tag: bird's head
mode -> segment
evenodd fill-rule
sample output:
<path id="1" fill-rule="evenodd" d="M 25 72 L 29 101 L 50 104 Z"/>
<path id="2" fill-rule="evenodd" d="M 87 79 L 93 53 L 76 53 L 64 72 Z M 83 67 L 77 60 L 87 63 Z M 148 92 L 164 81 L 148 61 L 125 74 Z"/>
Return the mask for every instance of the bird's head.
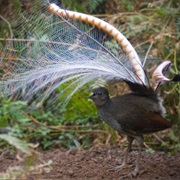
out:
<path id="1" fill-rule="evenodd" d="M 88 97 L 93 100 L 94 104 L 98 107 L 100 107 L 106 104 L 106 103 L 109 99 L 109 94 L 107 89 L 103 87 L 100 87 L 96 88 L 91 91 L 93 94 L 90 96 Z"/>

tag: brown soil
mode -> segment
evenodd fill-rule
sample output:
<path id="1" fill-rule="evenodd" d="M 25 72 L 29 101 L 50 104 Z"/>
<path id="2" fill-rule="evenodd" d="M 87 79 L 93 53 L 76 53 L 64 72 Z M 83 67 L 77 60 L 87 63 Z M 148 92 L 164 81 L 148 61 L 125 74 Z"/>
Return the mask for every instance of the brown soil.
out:
<path id="1" fill-rule="evenodd" d="M 113 167 L 121 164 L 123 157 L 123 152 L 116 146 L 102 146 L 100 147 L 94 147 L 88 150 L 76 150 L 54 149 L 46 151 L 41 152 L 40 155 L 44 162 L 51 160 L 52 162 L 51 167 L 53 168 L 48 172 L 44 171 L 40 174 L 33 175 L 29 175 L 27 179 L 32 180 L 69 180 L 75 179 L 82 180 L 86 179 L 95 180 L 102 180 L 100 179 L 108 180 L 112 180 L 120 179 L 127 174 L 134 168 L 135 160 L 137 156 L 137 151 L 133 151 L 130 156 L 129 163 L 134 166 L 127 169 L 124 169 L 120 171 L 108 171 Z M 159 152 L 151 153 L 143 151 L 140 163 L 140 173 L 138 177 L 133 179 L 140 179 L 147 180 L 158 179 L 167 180 L 165 179 L 180 180 L 180 157 L 178 153 L 176 156 L 168 156 L 163 152 Z M 5 172 L 7 167 L 17 165 L 18 160 L 9 156 L 5 154 L 2 156 L 1 154 L 0 172 Z M 123 179 L 130 179 L 129 177 Z"/>

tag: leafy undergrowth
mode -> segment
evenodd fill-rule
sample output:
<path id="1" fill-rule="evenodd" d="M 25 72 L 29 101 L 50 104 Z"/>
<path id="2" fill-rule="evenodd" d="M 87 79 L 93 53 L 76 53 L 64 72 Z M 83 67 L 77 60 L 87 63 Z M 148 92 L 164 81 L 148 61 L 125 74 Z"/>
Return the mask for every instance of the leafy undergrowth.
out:
<path id="1" fill-rule="evenodd" d="M 9 170 L 8 174 L 3 174 L 3 177 L 9 178 L 11 173 L 17 177 L 24 176 L 29 172 L 36 170 L 39 171 L 45 167 L 49 168 L 50 162 L 42 162 L 40 166 L 35 166 L 36 161 L 30 161 L 36 152 L 33 148 L 38 147 L 45 149 L 56 147 L 63 146 L 69 149 L 82 149 L 87 148 L 99 143 L 106 144 L 124 143 L 125 139 L 118 134 L 98 118 L 97 110 L 87 98 L 88 91 L 83 90 L 73 97 L 66 108 L 62 109 L 59 105 L 60 102 L 46 102 L 41 106 L 33 105 L 33 110 L 29 111 L 29 104 L 22 101 L 13 101 L 1 95 L 0 100 L 0 153 L 3 154 L 8 147 L 13 155 L 18 151 L 23 152 L 21 160 L 25 162 L 25 168 L 15 167 Z M 175 0 L 165 2 L 157 1 L 149 1 L 145 4 L 139 0 L 137 4 L 132 4 L 136 1 L 121 1 L 121 7 L 115 15 L 113 10 L 106 8 L 107 14 L 114 14 L 112 15 L 105 15 L 111 24 L 117 26 L 134 45 L 137 51 L 145 55 L 145 59 L 149 58 L 151 60 L 145 60 L 145 67 L 153 67 L 147 71 L 149 75 L 161 60 L 171 59 L 173 65 L 170 71 L 170 78 L 177 74 L 180 68 L 179 49 L 180 46 L 179 41 L 180 36 L 179 29 L 180 27 L 178 13 L 178 2 Z M 179 132 L 180 124 L 180 103 L 179 99 L 180 95 L 180 84 L 171 83 L 163 86 L 161 91 L 167 111 L 167 118 L 173 123 L 173 127 L 169 130 L 150 136 L 146 136 L 145 143 L 147 150 L 151 152 L 155 149 L 163 150 L 170 155 L 173 155 L 180 150 L 180 130 Z M 0 34 L 3 38 L 10 33 L 5 22 L 3 28 Z M 119 7 L 118 2 L 106 1 L 112 7 L 111 3 L 117 3 L 117 6 L 113 4 L 113 7 Z M 114 46 L 114 42 L 110 42 L 109 46 Z M 77 0 L 76 5 L 80 6 Z M 84 12 L 86 5 L 83 5 Z M 21 171 L 21 176 L 17 173 Z M 81 6 L 76 9 L 82 9 Z M 111 87 L 113 92 L 115 90 Z"/>

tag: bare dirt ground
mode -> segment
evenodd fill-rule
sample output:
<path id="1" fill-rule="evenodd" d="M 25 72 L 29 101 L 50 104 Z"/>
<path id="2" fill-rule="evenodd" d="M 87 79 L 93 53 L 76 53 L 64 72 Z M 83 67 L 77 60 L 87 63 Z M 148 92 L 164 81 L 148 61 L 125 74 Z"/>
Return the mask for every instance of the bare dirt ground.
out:
<path id="1" fill-rule="evenodd" d="M 123 157 L 123 153 L 118 146 L 101 146 L 99 147 L 94 147 L 90 149 L 86 150 L 68 150 L 59 148 L 41 152 L 40 155 L 44 162 L 51 160 L 52 161 L 51 168 L 50 172 L 44 171 L 40 174 L 30 174 L 27 179 L 32 180 L 75 180 L 73 179 L 82 180 L 86 179 L 95 180 L 102 180 L 100 179 L 108 180 L 112 180 L 120 179 L 127 174 L 134 168 L 135 160 L 137 156 L 137 151 L 133 151 L 130 156 L 129 163 L 134 166 L 120 171 L 108 171 L 113 167 L 121 164 Z M 167 180 L 165 179 L 180 180 L 180 154 L 176 154 L 175 156 L 169 156 L 163 152 L 157 152 L 152 153 L 143 151 L 140 163 L 140 173 L 138 177 L 133 179 L 146 180 L 158 179 Z M 1 158 L 0 168 L 0 172 L 4 172 L 10 166 L 17 165 L 17 159 L 4 154 Z M 130 179 L 130 177 L 126 177 L 128 178 L 123 179 Z"/>

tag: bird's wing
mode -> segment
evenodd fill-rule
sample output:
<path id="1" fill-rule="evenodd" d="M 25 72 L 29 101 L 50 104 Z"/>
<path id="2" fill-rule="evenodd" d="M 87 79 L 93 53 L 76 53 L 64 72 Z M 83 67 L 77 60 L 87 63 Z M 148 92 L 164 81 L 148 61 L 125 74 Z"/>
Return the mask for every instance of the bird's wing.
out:
<path id="1" fill-rule="evenodd" d="M 161 116 L 161 114 L 163 110 L 157 96 L 153 95 L 152 94 L 153 98 L 152 100 L 149 96 L 143 96 L 135 95 L 131 93 L 132 94 L 127 94 L 125 95 L 112 98 L 111 101 L 112 102 L 108 108 L 106 110 L 110 112 L 111 116 L 120 124 L 124 131 L 129 132 L 136 134 L 135 132 L 142 134 L 146 133 L 150 133 L 162 130 L 171 127 L 170 123 L 166 119 Z"/>
<path id="2" fill-rule="evenodd" d="M 134 127 L 134 130 L 136 130 L 136 132 L 141 133 L 151 133 L 166 129 L 171 127 L 171 123 L 159 114 L 158 113 L 150 112 L 146 112 L 141 115 L 141 119 L 137 121 L 141 121 L 141 123 L 138 123 L 136 127 Z"/>
<path id="3" fill-rule="evenodd" d="M 164 118 L 159 114 L 152 112 L 141 112 L 141 114 L 137 115 L 140 117 L 132 117 L 134 116 L 129 114 L 129 118 L 128 116 L 125 120 L 124 119 L 122 124 L 119 120 L 119 123 L 121 123 L 122 130 L 125 131 L 125 132 L 133 135 L 144 134 L 152 133 L 166 129 L 170 127 L 171 127 L 171 123 L 167 120 Z"/>

